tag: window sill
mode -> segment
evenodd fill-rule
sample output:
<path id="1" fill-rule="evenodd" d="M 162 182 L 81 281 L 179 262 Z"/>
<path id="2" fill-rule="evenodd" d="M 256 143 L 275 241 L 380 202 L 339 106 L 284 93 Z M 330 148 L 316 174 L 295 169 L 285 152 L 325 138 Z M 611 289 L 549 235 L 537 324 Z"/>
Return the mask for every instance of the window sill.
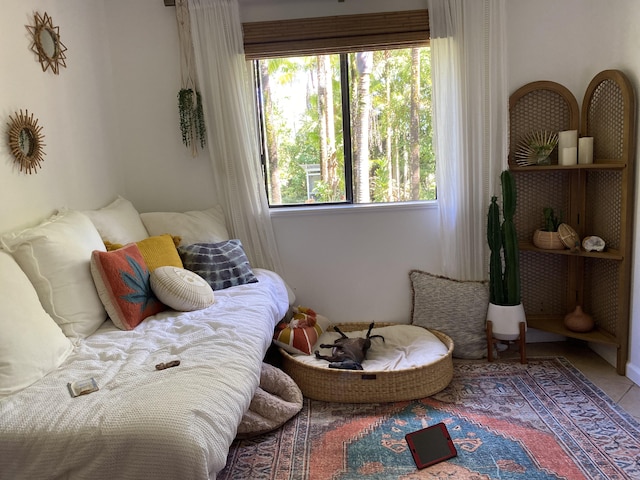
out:
<path id="1" fill-rule="evenodd" d="M 366 212 L 376 212 L 406 210 L 429 210 L 438 208 L 438 202 L 435 200 L 431 201 L 421 201 L 405 202 L 383 203 L 361 204 L 332 205 L 320 206 L 306 206 L 286 207 L 270 208 L 270 213 L 271 217 L 287 216 L 293 216 L 348 214 L 358 214 Z"/>

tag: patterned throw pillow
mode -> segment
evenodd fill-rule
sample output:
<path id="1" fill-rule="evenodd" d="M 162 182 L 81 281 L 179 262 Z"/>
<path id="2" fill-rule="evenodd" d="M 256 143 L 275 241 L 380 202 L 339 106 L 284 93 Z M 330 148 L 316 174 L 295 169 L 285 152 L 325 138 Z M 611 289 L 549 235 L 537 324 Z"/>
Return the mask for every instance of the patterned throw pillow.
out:
<path id="1" fill-rule="evenodd" d="M 451 337 L 454 343 L 453 356 L 457 358 L 472 359 L 478 359 L 487 355 L 487 348 L 485 328 L 486 318 L 489 301 L 488 282 L 458 281 L 417 270 L 412 270 L 409 274 L 413 291 L 412 324 L 440 331 Z"/>
<path id="2" fill-rule="evenodd" d="M 250 264 L 239 239 L 234 239 L 217 243 L 198 243 L 177 248 L 185 268 L 196 273 L 206 280 L 214 290 L 221 290 L 234 286 L 257 282 L 258 280 L 253 273 Z"/>
<path id="3" fill-rule="evenodd" d="M 148 269 L 137 245 L 133 243 L 112 252 L 93 251 L 91 261 L 91 273 L 100 298 L 110 318 L 117 327 L 123 330 L 131 330 L 146 318 L 168 308 L 155 297 L 150 285 L 150 274 Z"/>
<path id="4" fill-rule="evenodd" d="M 201 277 L 195 273 L 185 269 L 172 266 L 161 266 L 152 271 L 150 275 L 151 288 L 161 302 L 173 309 L 177 311 L 193 311 L 203 309 L 213 304 L 215 299 L 213 290 L 209 284 Z"/>

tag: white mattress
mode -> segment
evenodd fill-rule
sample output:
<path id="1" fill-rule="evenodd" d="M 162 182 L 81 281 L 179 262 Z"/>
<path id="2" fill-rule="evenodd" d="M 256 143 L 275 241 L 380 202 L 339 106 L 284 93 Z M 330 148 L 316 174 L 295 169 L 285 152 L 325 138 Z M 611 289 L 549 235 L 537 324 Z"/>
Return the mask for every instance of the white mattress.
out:
<path id="1" fill-rule="evenodd" d="M 425 366 L 435 362 L 446 356 L 448 349 L 446 345 L 432 333 L 424 328 L 418 326 L 402 324 L 375 328 L 371 331 L 371 335 L 384 335 L 384 342 L 379 338 L 371 339 L 371 346 L 362 364 L 363 370 L 376 371 L 401 370 Z M 316 349 L 323 355 L 331 355 L 331 348 L 319 348 L 319 344 L 332 344 L 341 336 L 336 332 L 331 331 L 323 333 L 316 343 Z M 329 361 L 317 359 L 314 355 L 299 355 L 293 355 L 297 361 L 316 367 L 329 367 Z M 368 330 L 344 332 L 349 338 L 365 337 Z"/>
<path id="2" fill-rule="evenodd" d="M 260 269 L 253 269 L 260 282 L 217 291 L 214 305 L 204 310 L 186 313 L 164 312 L 147 319 L 131 332 L 120 331 L 109 320 L 94 334 L 84 341 L 61 367 L 27 389 L 0 400 L 0 480 L 63 478 L 67 479 L 118 480 L 147 478 L 157 480 L 214 479 L 217 472 L 225 466 L 228 449 L 258 384 L 263 357 L 270 344 L 275 324 L 284 316 L 288 308 L 286 284 L 275 273 Z M 100 391 L 71 399 L 66 382 L 94 377 L 99 385 Z M 157 371 L 154 365 L 176 359 L 182 361 L 178 367 Z"/>

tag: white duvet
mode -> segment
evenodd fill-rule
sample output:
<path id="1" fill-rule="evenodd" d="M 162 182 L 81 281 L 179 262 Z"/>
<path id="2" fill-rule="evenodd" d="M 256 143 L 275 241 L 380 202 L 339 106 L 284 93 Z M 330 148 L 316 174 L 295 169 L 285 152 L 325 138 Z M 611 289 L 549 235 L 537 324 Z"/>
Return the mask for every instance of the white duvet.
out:
<path id="1" fill-rule="evenodd" d="M 163 312 L 147 319 L 132 331 L 120 331 L 109 320 L 94 334 L 82 342 L 60 368 L 26 389 L 0 400 L 0 480 L 70 479 L 115 480 L 138 479 L 170 480 L 213 479 L 225 465 L 229 446 L 235 437 L 237 427 L 249 405 L 258 384 L 263 357 L 270 344 L 275 324 L 284 316 L 288 308 L 287 290 L 279 276 L 267 270 L 253 269 L 260 282 L 217 291 L 214 305 L 204 310 L 189 313 Z M 71 399 L 67 382 L 95 377 L 100 391 Z M 180 359 L 180 366 L 157 371 L 155 364 Z"/>

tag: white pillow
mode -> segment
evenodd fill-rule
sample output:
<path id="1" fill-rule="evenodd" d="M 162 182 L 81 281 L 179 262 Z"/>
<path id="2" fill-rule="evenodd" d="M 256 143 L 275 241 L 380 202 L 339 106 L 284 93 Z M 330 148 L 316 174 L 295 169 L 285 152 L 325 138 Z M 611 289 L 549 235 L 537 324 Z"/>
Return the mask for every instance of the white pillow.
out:
<path id="1" fill-rule="evenodd" d="M 97 229 L 103 241 L 122 245 L 139 241 L 148 238 L 148 233 L 140 218 L 139 214 L 131 202 L 119 196 L 112 203 L 98 210 L 83 211 L 91 220 Z"/>
<path id="2" fill-rule="evenodd" d="M 201 277 L 195 273 L 185 269 L 172 266 L 165 266 L 157 268 L 150 273 L 150 281 L 151 287 L 157 298 L 163 303 L 173 309 L 179 311 L 192 311 L 206 308 L 214 303 L 214 292 L 211 286 Z"/>
<path id="3" fill-rule="evenodd" d="M 221 207 L 218 205 L 206 210 L 200 211 L 191 211 L 183 213 L 165 212 L 157 212 L 141 213 L 140 216 L 150 236 L 169 234 L 181 237 L 181 245 L 185 246 L 197 243 L 216 243 L 229 240 L 229 234 L 226 227 L 224 214 Z"/>
<path id="4" fill-rule="evenodd" d="M 106 319 L 106 312 L 96 291 L 90 269 L 91 252 L 95 250 L 105 251 L 105 246 L 97 230 L 88 217 L 77 211 L 65 210 L 45 221 L 38 226 L 2 236 L 0 240 L 6 249 L 10 251 L 35 288 L 43 307 L 62 329 L 66 336 L 71 337 L 83 338 L 94 332 Z"/>
<path id="5" fill-rule="evenodd" d="M 56 368 L 65 360 L 72 350 L 72 345 L 49 315 L 44 311 L 32 284 L 16 262 L 8 253 L 0 251 L 0 291 L 2 296 L 0 302 L 0 376 L 0 397 L 8 395 L 27 387 Z"/>

